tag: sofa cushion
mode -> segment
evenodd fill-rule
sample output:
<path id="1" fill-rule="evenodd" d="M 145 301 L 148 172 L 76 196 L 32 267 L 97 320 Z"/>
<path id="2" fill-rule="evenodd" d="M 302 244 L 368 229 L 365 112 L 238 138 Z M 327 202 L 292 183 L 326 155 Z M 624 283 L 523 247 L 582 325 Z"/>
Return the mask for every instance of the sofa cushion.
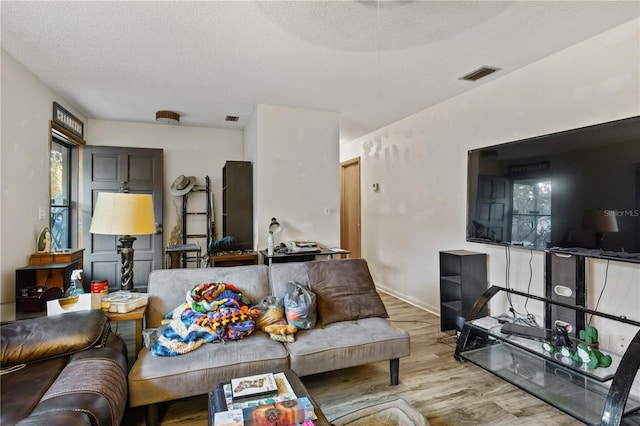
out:
<path id="1" fill-rule="evenodd" d="M 239 340 L 220 343 L 208 343 L 191 352 L 173 357 L 155 357 L 146 347 L 141 350 L 129 374 L 129 402 L 132 407 L 205 394 L 212 390 L 216 383 L 228 381 L 232 378 L 258 374 L 268 371 L 281 371 L 289 367 L 288 353 L 283 344 L 272 340 L 264 332 L 256 331 L 251 335 Z"/>
<path id="2" fill-rule="evenodd" d="M 267 265 L 249 265 L 245 266 L 188 269 L 188 273 L 185 269 L 175 269 L 155 270 L 150 273 L 148 290 L 149 298 L 146 315 L 146 327 L 151 328 L 159 327 L 164 316 L 178 306 L 185 303 L 187 294 L 196 284 L 219 282 L 232 284 L 241 291 L 244 297 L 254 304 L 259 302 L 270 293 L 268 269 Z"/>
<path id="3" fill-rule="evenodd" d="M 342 260 L 315 261 L 306 263 L 311 287 L 317 297 L 317 306 L 320 324 L 325 325 L 340 321 L 347 321 L 374 317 L 389 318 L 386 309 L 377 291 L 366 262 L 364 259 L 346 259 Z"/>
<path id="4" fill-rule="evenodd" d="M 103 346 L 108 335 L 109 325 L 107 316 L 102 310 L 88 310 L 86 311 L 72 312 L 40 318 L 36 318 L 18 321 L 4 325 L 0 329 L 0 341 L 1 365 L 5 367 L 25 363 L 29 363 L 75 353 L 96 346 Z"/>
<path id="5" fill-rule="evenodd" d="M 285 343 L 290 355 L 290 368 L 295 371 L 298 375 L 303 376 L 397 358 L 408 356 L 410 352 L 410 337 L 407 332 L 395 326 L 385 319 L 376 317 L 350 321 L 335 322 L 324 327 L 308 330 L 297 331 L 295 343 Z"/>
<path id="6" fill-rule="evenodd" d="M 68 362 L 68 357 L 59 357 L 37 363 L 23 366 L 0 376 L 0 425 L 11 425 L 28 416 L 48 389 L 54 382 Z"/>
<path id="7" fill-rule="evenodd" d="M 289 262 L 285 263 L 274 263 L 269 268 L 269 274 L 271 289 L 271 294 L 282 299 L 290 291 L 292 283 L 300 284 L 305 286 L 310 289 L 307 265 L 308 262 Z"/>

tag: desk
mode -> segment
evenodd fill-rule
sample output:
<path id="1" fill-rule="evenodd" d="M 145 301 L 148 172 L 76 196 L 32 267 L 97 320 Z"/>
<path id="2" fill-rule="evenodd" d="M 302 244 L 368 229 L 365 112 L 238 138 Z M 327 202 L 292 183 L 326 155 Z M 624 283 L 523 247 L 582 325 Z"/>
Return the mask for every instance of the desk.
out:
<path id="1" fill-rule="evenodd" d="M 135 345 L 136 349 L 135 358 L 142 347 L 142 337 L 143 321 L 147 306 L 145 305 L 134 310 L 126 313 L 106 312 L 110 322 L 116 322 L 134 320 L 135 322 Z"/>
<path id="2" fill-rule="evenodd" d="M 215 267 L 227 267 L 245 265 L 252 265 L 258 263 L 258 258 L 257 253 L 252 251 L 250 252 L 246 252 L 234 254 L 229 254 L 213 255 L 209 257 L 210 266 Z"/>
<path id="3" fill-rule="evenodd" d="M 313 251 L 306 251 L 286 253 L 279 252 L 275 252 L 270 257 L 267 253 L 267 250 L 261 250 L 260 252 L 263 257 L 263 263 L 270 265 L 274 263 L 299 262 L 304 262 L 316 260 L 316 256 L 325 256 L 329 259 L 333 259 L 333 255 L 346 255 L 348 259 L 351 252 L 347 250 L 337 249 L 318 249 Z"/>

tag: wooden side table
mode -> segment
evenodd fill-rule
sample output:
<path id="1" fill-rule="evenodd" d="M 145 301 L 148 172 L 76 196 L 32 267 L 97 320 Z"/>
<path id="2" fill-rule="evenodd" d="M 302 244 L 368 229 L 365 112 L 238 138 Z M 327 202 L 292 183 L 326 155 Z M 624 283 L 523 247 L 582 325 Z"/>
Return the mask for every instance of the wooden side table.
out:
<path id="1" fill-rule="evenodd" d="M 32 264 L 16 269 L 15 275 L 16 294 L 24 288 L 32 286 L 58 287 L 64 292 L 70 285 L 71 274 L 73 270 L 78 268 L 78 262 L 74 261 L 73 262 L 55 263 Z"/>
<path id="2" fill-rule="evenodd" d="M 142 347 L 142 339 L 143 321 L 147 306 L 146 305 L 126 313 L 108 312 L 107 313 L 108 318 L 110 322 L 115 322 L 135 320 L 135 341 L 136 351 L 135 355 L 136 357 Z"/>

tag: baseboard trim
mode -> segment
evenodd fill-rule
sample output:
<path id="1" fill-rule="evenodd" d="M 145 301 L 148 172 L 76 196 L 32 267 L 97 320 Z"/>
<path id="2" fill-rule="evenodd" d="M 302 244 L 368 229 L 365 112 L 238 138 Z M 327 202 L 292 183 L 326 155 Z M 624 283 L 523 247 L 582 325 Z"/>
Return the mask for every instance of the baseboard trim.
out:
<path id="1" fill-rule="evenodd" d="M 425 304 L 420 301 L 405 295 L 397 292 L 392 289 L 384 287 L 385 286 L 376 285 L 376 289 L 399 299 L 406 303 L 438 316 L 440 316 L 440 312 L 438 307 L 433 306 Z"/>

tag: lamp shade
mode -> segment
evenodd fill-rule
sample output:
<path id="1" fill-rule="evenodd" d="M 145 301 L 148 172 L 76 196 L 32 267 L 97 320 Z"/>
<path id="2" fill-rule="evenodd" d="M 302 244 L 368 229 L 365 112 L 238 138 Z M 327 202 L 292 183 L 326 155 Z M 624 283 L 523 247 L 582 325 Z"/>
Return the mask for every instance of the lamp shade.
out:
<path id="1" fill-rule="evenodd" d="M 274 233 L 274 234 L 280 232 L 281 230 L 281 226 L 275 217 L 273 219 L 272 217 L 269 227 L 269 232 Z"/>
<path id="2" fill-rule="evenodd" d="M 605 210 L 599 209 L 597 210 L 586 211 L 584 216 L 583 227 L 594 232 L 604 233 L 619 232 L 616 213 L 615 210 Z"/>
<path id="3" fill-rule="evenodd" d="M 98 195 L 89 232 L 95 234 L 124 235 L 140 235 L 155 234 L 156 229 L 152 195 L 148 194 L 116 193 L 100 192 Z"/>

